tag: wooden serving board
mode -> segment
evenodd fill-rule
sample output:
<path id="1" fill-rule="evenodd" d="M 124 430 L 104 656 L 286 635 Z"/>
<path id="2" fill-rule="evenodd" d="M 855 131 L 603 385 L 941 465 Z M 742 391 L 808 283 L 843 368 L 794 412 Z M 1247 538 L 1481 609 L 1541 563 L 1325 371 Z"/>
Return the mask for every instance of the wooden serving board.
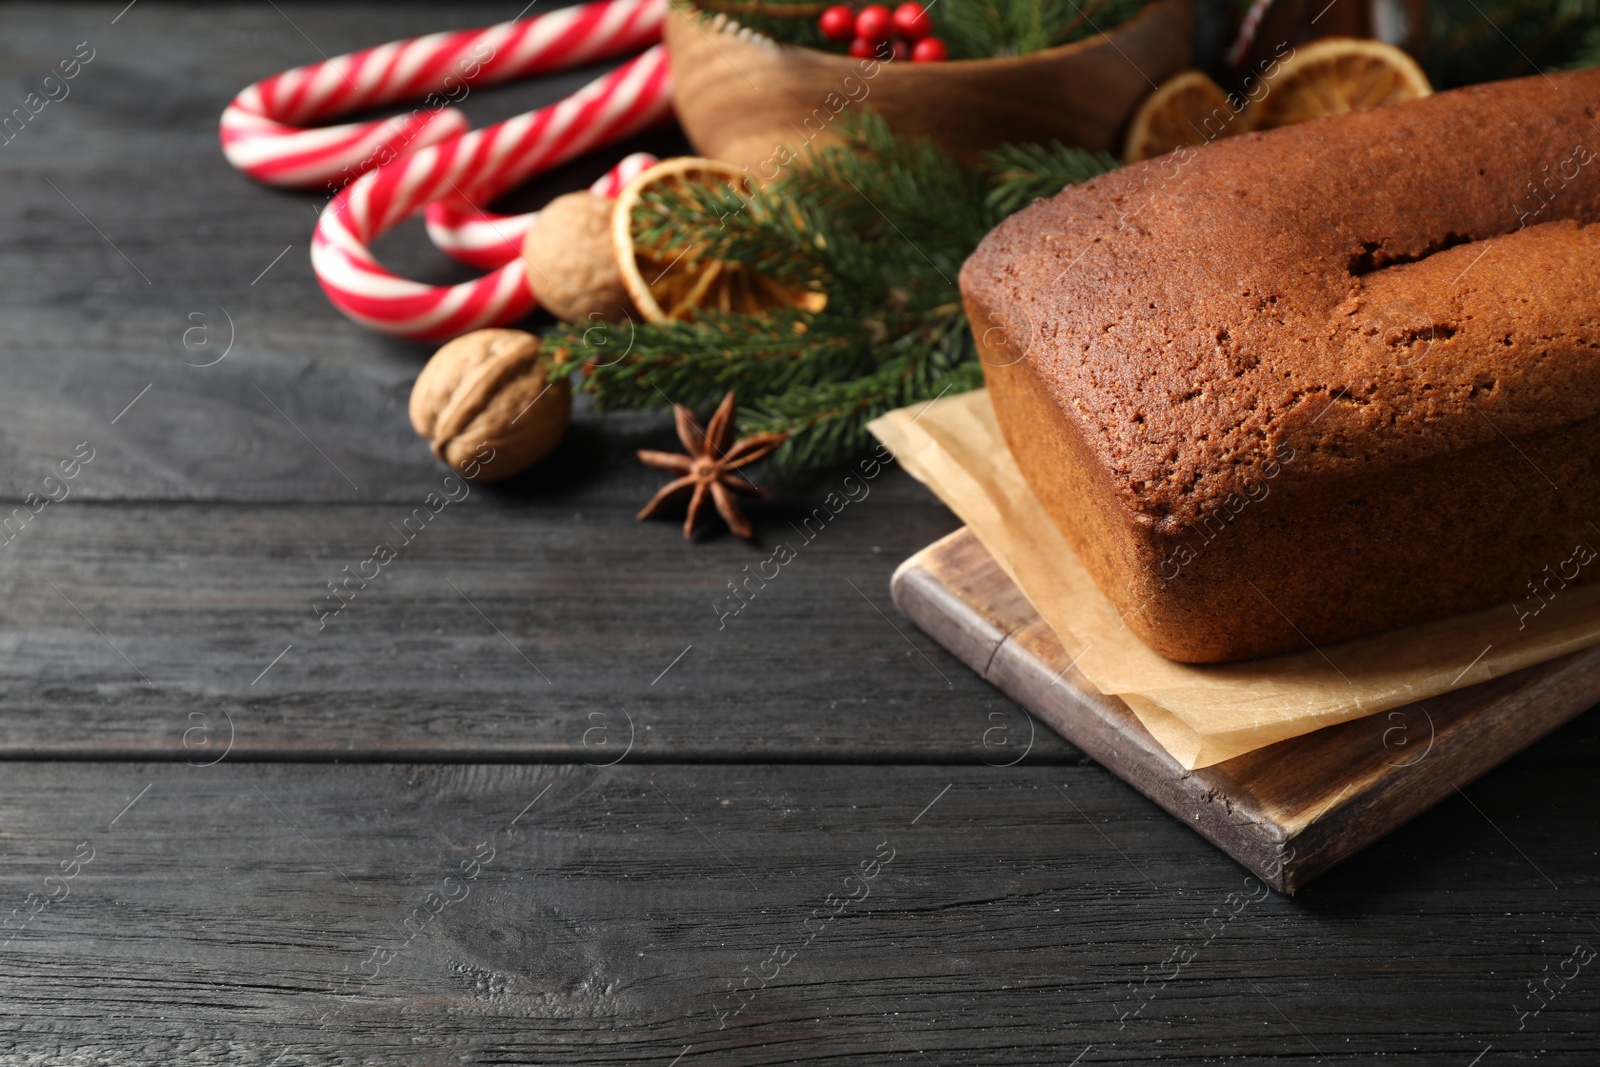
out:
<path id="1" fill-rule="evenodd" d="M 898 569 L 892 581 L 893 598 L 903 613 L 943 646 L 1076 746 L 1187 824 L 1275 888 L 1288 894 L 1401 825 L 1600 701 L 1600 647 L 1411 705 L 1293 738 L 1201 770 L 1186 771 L 1154 740 L 1124 701 L 1098 691 L 1074 669 L 1055 634 L 969 530 L 963 528 L 915 554 Z"/>

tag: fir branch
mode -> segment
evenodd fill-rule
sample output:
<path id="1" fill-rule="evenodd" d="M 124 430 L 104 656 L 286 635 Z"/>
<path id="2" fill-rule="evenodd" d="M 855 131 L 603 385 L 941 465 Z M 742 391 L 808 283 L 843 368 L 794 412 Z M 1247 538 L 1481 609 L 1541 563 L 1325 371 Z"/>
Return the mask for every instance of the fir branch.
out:
<path id="1" fill-rule="evenodd" d="M 982 377 L 956 282 L 961 262 L 1013 206 L 1110 168 L 1111 159 L 1056 146 L 999 151 L 982 167 L 964 166 L 925 139 L 896 138 L 874 113 L 840 124 L 845 143 L 813 149 L 807 163 L 752 191 L 688 182 L 647 192 L 635 217 L 635 240 L 653 256 L 682 253 L 687 264 L 720 260 L 741 264 L 772 279 L 825 292 L 827 306 L 816 312 L 789 308 L 750 315 L 701 311 L 695 321 L 558 327 L 544 337 L 554 376 L 573 374 L 601 409 L 662 407 L 675 402 L 705 411 L 732 388 L 741 398 L 740 433 L 782 432 L 789 438 L 769 462 L 789 472 L 840 461 L 866 442 L 866 423 L 893 408 L 981 385 Z"/>
<path id="2" fill-rule="evenodd" d="M 652 257 L 669 261 L 684 257 L 740 262 L 773 279 L 818 289 L 827 278 L 819 253 L 827 241 L 826 221 L 812 216 L 803 206 L 787 205 L 769 195 L 745 193 L 722 182 L 687 182 L 667 188 L 648 191 L 632 214 L 636 245 L 650 250 Z"/>
<path id="3" fill-rule="evenodd" d="M 836 227 L 888 244 L 895 240 L 909 243 L 930 264 L 952 276 L 971 249 L 1002 218 L 984 203 L 985 185 L 979 174 L 965 167 L 925 138 L 897 138 L 877 112 L 866 110 L 841 122 L 844 143 L 814 151 L 807 169 L 774 183 L 774 193 L 812 201 L 835 220 Z"/>
<path id="4" fill-rule="evenodd" d="M 1097 3 L 1092 0 L 1069 0 L 1074 8 L 1074 16 L 1057 31 L 1050 41 L 1052 47 L 1099 35 L 1114 27 L 1132 19 L 1143 9 L 1144 0 L 1107 0 Z"/>
<path id="5" fill-rule="evenodd" d="M 637 323 L 629 321 L 560 328 L 545 335 L 543 348 L 551 355 L 553 377 L 581 370 L 580 387 L 593 395 L 600 409 L 653 409 L 677 402 L 698 410 L 710 407 L 730 389 L 749 397 L 865 374 L 871 367 L 871 343 L 858 320 L 784 309 L 766 315 L 728 315 L 705 311 L 695 322 Z"/>
<path id="6" fill-rule="evenodd" d="M 1438 0 L 1430 5 L 1430 43 L 1424 62 L 1431 80 L 1440 89 L 1557 69 L 1571 69 L 1600 65 L 1600 0 Z"/>
<path id="7" fill-rule="evenodd" d="M 1123 23 L 1138 13 L 1145 0 L 957 0 L 929 7 L 937 35 L 944 41 L 953 60 L 1029 54 L 1098 34 Z"/>
<path id="8" fill-rule="evenodd" d="M 925 323 L 920 334 L 902 336 L 889 349 L 889 354 L 873 371 L 857 378 L 799 387 L 777 394 L 741 411 L 740 424 L 744 433 L 783 432 L 789 438 L 769 461 L 778 471 L 791 472 L 837 463 L 864 447 L 868 438 L 867 423 L 890 410 L 923 400 L 931 400 L 953 392 L 965 392 L 982 386 L 982 371 L 975 358 L 965 315 L 957 308 L 939 323 Z"/>
<path id="9" fill-rule="evenodd" d="M 1042 50 L 1048 46 L 1052 28 L 1064 24 L 1068 9 L 1064 0 L 1040 0 L 1032 3 L 1007 0 L 968 0 L 959 3 L 935 5 L 931 10 L 936 34 L 944 41 L 953 60 L 1024 54 Z"/>
<path id="10" fill-rule="evenodd" d="M 1003 216 L 986 205 L 983 175 L 961 165 L 924 139 L 895 139 L 882 118 L 871 111 L 840 121 L 844 143 L 815 150 L 806 168 L 791 170 L 753 192 L 737 191 L 722 183 L 686 183 L 648 192 L 634 214 L 636 240 L 658 258 L 669 260 L 681 253 L 742 263 L 776 280 L 827 290 L 853 306 L 884 301 L 893 287 L 914 294 L 933 288 L 949 289 L 964 257 Z"/>
<path id="11" fill-rule="evenodd" d="M 986 154 L 984 165 L 994 184 L 987 197 L 989 206 L 1002 216 L 1008 215 L 1038 199 L 1054 196 L 1068 185 L 1079 183 L 1119 167 L 1121 162 L 1108 153 L 1067 147 L 1055 140 L 1046 145 L 1018 144 L 1003 146 Z"/>
<path id="12" fill-rule="evenodd" d="M 725 0 L 694 0 L 692 5 L 683 2 L 683 7 L 692 7 L 709 16 L 723 15 L 737 25 L 774 40 L 814 48 L 837 49 L 836 45 L 822 34 L 818 21 L 821 12 L 839 0 Z"/>
<path id="13" fill-rule="evenodd" d="M 1600 19 L 1595 19 L 1580 29 L 1575 29 L 1570 51 L 1560 65 L 1562 69 L 1572 70 L 1600 66 Z"/>

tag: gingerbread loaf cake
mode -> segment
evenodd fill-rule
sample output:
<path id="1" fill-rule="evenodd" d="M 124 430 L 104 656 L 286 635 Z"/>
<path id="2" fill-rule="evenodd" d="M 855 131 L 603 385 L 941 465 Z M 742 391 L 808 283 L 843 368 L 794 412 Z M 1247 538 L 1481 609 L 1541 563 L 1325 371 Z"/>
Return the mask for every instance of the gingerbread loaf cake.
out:
<path id="1" fill-rule="evenodd" d="M 960 282 L 998 419 L 1028 483 L 1129 627 L 1161 655 L 1187 662 L 1219 662 L 1299 650 L 1505 602 L 1509 627 L 1532 624 L 1533 608 L 1600 571 L 1600 354 L 1600 70 L 1495 83 L 1190 149 L 1104 175 L 1017 213 L 992 232 L 963 266 Z"/>

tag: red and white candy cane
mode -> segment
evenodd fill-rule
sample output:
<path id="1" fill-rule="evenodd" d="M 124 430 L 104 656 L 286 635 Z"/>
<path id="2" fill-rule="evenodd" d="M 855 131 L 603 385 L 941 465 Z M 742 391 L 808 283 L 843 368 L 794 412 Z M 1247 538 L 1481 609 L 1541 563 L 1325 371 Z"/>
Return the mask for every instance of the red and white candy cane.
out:
<path id="1" fill-rule="evenodd" d="M 342 190 L 322 212 L 312 243 L 312 266 L 328 298 L 351 319 L 384 332 L 422 340 L 446 339 L 472 330 L 516 321 L 532 309 L 535 301 L 519 254 L 487 276 L 451 287 L 435 287 L 400 278 L 380 266 L 368 248 L 377 236 L 428 203 L 449 199 L 458 204 L 483 204 L 537 173 L 659 121 L 670 112 L 670 72 L 665 49 L 658 45 L 556 104 L 444 141 L 369 171 Z M 516 247 L 509 231 L 501 245 L 502 253 Z"/>
<path id="2" fill-rule="evenodd" d="M 236 167 L 269 184 L 335 188 L 353 179 L 322 213 L 312 245 L 313 269 L 333 303 L 355 320 L 383 331 L 421 339 L 438 339 L 520 318 L 535 304 L 519 256 L 523 235 L 537 213 L 501 217 L 477 207 L 539 172 L 659 121 L 670 112 L 670 75 L 664 51 L 658 46 L 549 107 L 467 134 L 465 118 L 443 104 L 465 95 L 465 89 L 615 56 L 658 40 L 668 0 L 602 0 L 525 20 L 397 42 L 286 72 L 244 89 L 224 113 L 220 131 L 225 155 Z M 449 255 L 495 273 L 454 287 L 432 287 L 400 278 L 381 268 L 367 247 L 379 234 L 426 204 L 429 236 Z M 425 107 L 385 120 L 310 129 L 297 125 L 423 95 Z M 591 190 L 610 197 L 655 158 L 637 153 L 613 167 Z"/>
<path id="3" fill-rule="evenodd" d="M 524 235 L 539 212 L 510 216 L 493 214 L 475 206 L 444 200 L 428 204 L 425 211 L 426 229 L 434 244 L 453 258 L 481 269 L 492 270 L 520 256 Z M 589 187 L 592 193 L 614 199 L 630 179 L 659 161 L 654 155 L 640 152 L 627 156 Z"/>
<path id="4" fill-rule="evenodd" d="M 1230 67 L 1237 67 L 1249 53 L 1262 21 L 1273 0 L 1254 0 L 1241 21 L 1239 30 L 1235 40 L 1226 53 L 1225 60 Z"/>
<path id="5" fill-rule="evenodd" d="M 462 100 L 468 89 L 576 66 L 637 51 L 658 41 L 668 0 L 604 0 L 476 30 L 447 32 L 387 44 L 277 74 L 243 89 L 223 112 L 220 125 L 222 148 L 230 163 L 259 181 L 277 185 L 336 189 L 373 167 L 465 132 L 470 127 L 464 114 L 445 105 Z M 309 128 L 305 125 L 414 98 L 425 102 L 410 113 L 382 120 Z"/>

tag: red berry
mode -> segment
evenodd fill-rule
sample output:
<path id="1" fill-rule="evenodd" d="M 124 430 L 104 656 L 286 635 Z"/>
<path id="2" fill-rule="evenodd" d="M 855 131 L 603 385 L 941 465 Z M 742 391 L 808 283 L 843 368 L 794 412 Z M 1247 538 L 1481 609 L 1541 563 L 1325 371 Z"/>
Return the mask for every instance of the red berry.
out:
<path id="1" fill-rule="evenodd" d="M 909 0 L 895 8 L 892 17 L 893 25 L 898 32 L 914 41 L 930 36 L 933 31 L 932 20 L 925 8 L 919 3 Z"/>
<path id="2" fill-rule="evenodd" d="M 897 37 L 893 39 L 891 47 L 891 61 L 904 61 L 909 58 L 912 49 L 910 45 L 902 38 Z"/>
<path id="3" fill-rule="evenodd" d="M 935 37 L 927 37 L 917 42 L 911 53 L 911 58 L 914 63 L 943 62 L 948 58 L 946 48 L 942 41 Z"/>
<path id="4" fill-rule="evenodd" d="M 873 4 L 864 8 L 856 15 L 854 29 L 856 36 L 874 42 L 886 40 L 890 37 L 893 27 L 892 16 L 888 7 L 882 4 Z"/>
<path id="5" fill-rule="evenodd" d="M 856 37 L 851 42 L 848 48 L 848 54 L 853 57 L 865 59 L 874 57 L 876 53 L 877 43 L 861 37 Z"/>
<path id="6" fill-rule="evenodd" d="M 855 34 L 855 12 L 846 4 L 838 4 L 826 9 L 819 17 L 819 26 L 822 32 L 828 39 L 838 42 L 850 40 Z"/>

